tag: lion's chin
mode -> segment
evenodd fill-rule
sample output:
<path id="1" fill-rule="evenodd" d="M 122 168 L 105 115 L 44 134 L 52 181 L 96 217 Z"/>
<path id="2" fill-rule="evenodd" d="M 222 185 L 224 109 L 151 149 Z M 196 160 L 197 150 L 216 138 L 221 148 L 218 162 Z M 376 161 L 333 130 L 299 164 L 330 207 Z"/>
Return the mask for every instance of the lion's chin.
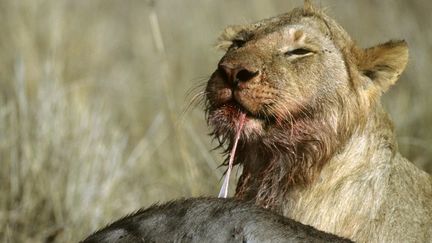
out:
<path id="1" fill-rule="evenodd" d="M 208 118 L 209 124 L 214 128 L 214 132 L 216 136 L 222 136 L 233 137 L 237 130 L 239 122 L 239 118 L 244 111 L 235 106 L 229 105 L 224 105 L 215 110 L 210 112 Z M 246 113 L 246 117 L 244 123 L 240 139 L 250 139 L 259 137 L 263 134 L 264 130 L 264 120 L 258 118 Z"/>
<path id="2" fill-rule="evenodd" d="M 263 126 L 265 125 L 264 124 L 263 120 L 252 117 L 250 117 L 246 116 L 246 117 L 242 133 L 243 136 L 250 139 L 252 138 L 261 137 L 264 131 Z"/>

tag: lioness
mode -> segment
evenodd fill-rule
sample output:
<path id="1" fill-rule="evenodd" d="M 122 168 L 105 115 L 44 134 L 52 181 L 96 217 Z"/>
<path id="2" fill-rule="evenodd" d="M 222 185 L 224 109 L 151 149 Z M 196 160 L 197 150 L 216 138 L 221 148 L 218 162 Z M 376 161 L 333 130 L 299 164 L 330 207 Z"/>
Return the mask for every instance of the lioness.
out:
<path id="1" fill-rule="evenodd" d="M 367 49 L 359 48 L 342 27 L 320 10 L 306 2 L 304 7 L 295 9 L 288 13 L 249 25 L 228 27 L 220 38 L 219 47 L 225 48 L 226 52 L 208 82 L 206 89 L 207 119 L 213 130 L 213 134 L 228 151 L 232 148 L 238 117 L 242 114 L 247 114 L 235 157 L 235 163 L 242 166 L 243 170 L 235 194 L 236 198 L 255 201 L 259 205 L 272 209 L 286 216 L 325 231 L 352 239 L 359 242 L 432 242 L 432 179 L 399 154 L 392 123 L 380 104 L 380 97 L 398 78 L 406 66 L 408 58 L 408 49 L 405 41 L 390 41 Z"/>

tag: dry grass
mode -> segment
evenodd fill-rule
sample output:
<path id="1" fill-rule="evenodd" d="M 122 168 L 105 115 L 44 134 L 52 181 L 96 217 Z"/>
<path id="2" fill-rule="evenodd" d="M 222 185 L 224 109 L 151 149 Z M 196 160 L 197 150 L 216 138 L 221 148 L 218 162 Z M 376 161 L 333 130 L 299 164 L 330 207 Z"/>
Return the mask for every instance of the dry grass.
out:
<path id="1" fill-rule="evenodd" d="M 199 106 L 182 113 L 188 103 L 187 91 L 205 82 L 221 54 L 211 48 L 219 32 L 227 24 L 248 22 L 279 13 L 298 5 L 302 1 L 224 1 L 208 0 L 204 1 L 184 0 L 180 1 L 102 0 L 85 1 L 81 0 L 0 0 L 0 196 L 0 242 L 42 242 L 55 235 L 58 242 L 77 241 L 91 231 L 115 218 L 140 207 L 174 198 L 203 195 L 216 195 L 222 170 L 216 168 L 221 160 L 217 152 L 209 152 L 211 148 L 203 113 Z M 432 172 L 432 140 L 431 83 L 432 41 L 431 18 L 428 11 L 432 5 L 428 0 L 406 1 L 317 1 L 328 9 L 358 41 L 366 46 L 392 38 L 406 38 L 411 47 L 411 58 L 409 66 L 399 83 L 384 99 L 395 121 L 401 149 L 406 156 L 421 167 Z"/>

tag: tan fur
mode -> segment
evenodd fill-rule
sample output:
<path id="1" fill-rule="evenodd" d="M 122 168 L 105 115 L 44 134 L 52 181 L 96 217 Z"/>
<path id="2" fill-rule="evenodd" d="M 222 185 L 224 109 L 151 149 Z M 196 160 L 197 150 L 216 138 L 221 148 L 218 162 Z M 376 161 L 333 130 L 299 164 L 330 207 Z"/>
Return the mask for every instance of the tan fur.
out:
<path id="1" fill-rule="evenodd" d="M 229 150 L 232 146 L 237 119 L 240 113 L 246 112 L 247 116 L 235 162 L 244 168 L 237 187 L 236 197 L 254 201 L 259 205 L 270 208 L 298 221 L 359 242 L 432 242 L 432 177 L 417 168 L 399 154 L 391 121 L 380 105 L 380 95 L 395 83 L 408 62 L 408 49 L 405 41 L 392 41 L 365 49 L 359 48 L 340 25 L 306 1 L 304 7 L 295 9 L 288 13 L 253 24 L 228 29 L 219 40 L 227 52 L 209 81 L 206 89 L 208 122 L 213 128 L 213 135 Z"/>

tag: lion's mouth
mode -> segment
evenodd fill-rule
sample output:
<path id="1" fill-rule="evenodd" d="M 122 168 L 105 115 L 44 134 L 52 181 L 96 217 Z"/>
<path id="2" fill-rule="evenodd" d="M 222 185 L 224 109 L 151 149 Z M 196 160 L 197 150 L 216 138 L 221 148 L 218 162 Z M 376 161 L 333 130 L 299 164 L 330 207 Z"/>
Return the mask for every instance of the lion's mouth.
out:
<path id="1" fill-rule="evenodd" d="M 234 114 L 229 114 L 234 117 L 238 116 L 243 113 L 246 115 L 246 119 L 250 119 L 259 120 L 267 122 L 273 121 L 274 117 L 267 114 L 266 115 L 261 113 L 253 113 L 247 109 L 234 99 L 230 101 L 222 105 L 221 105 L 220 109 L 224 109 L 228 111 L 228 112 L 232 112 Z"/>
<path id="2" fill-rule="evenodd" d="M 255 114 L 251 112 L 234 100 L 222 104 L 218 107 L 213 107 L 209 112 L 208 120 L 215 130 L 217 134 L 235 134 L 236 128 L 239 121 L 239 117 L 245 114 L 244 122 L 244 126 L 242 130 L 242 136 L 245 136 L 249 138 L 253 137 L 257 138 L 263 135 L 267 130 L 269 128 L 273 126 L 275 122 L 275 118 L 268 116 L 260 114 Z"/>
<path id="3" fill-rule="evenodd" d="M 258 86 L 252 82 L 245 82 L 241 85 L 234 85 L 232 81 L 227 80 L 221 75 L 221 71 L 217 70 L 212 76 L 206 89 L 207 93 L 208 108 L 207 106 L 208 121 L 216 131 L 216 134 L 233 134 L 240 117 L 245 114 L 244 126 L 242 134 L 257 134 L 261 135 L 271 126 L 277 121 L 276 116 L 272 116 L 271 108 L 272 102 L 268 101 L 271 97 L 267 96 L 260 91 Z"/>
<path id="4" fill-rule="evenodd" d="M 243 106 L 237 102 L 237 101 L 233 99 L 233 100 L 222 105 L 222 108 L 225 108 L 233 111 L 239 114 L 243 113 L 247 115 L 245 116 L 248 118 L 255 118 L 255 115 L 254 115 Z"/>

